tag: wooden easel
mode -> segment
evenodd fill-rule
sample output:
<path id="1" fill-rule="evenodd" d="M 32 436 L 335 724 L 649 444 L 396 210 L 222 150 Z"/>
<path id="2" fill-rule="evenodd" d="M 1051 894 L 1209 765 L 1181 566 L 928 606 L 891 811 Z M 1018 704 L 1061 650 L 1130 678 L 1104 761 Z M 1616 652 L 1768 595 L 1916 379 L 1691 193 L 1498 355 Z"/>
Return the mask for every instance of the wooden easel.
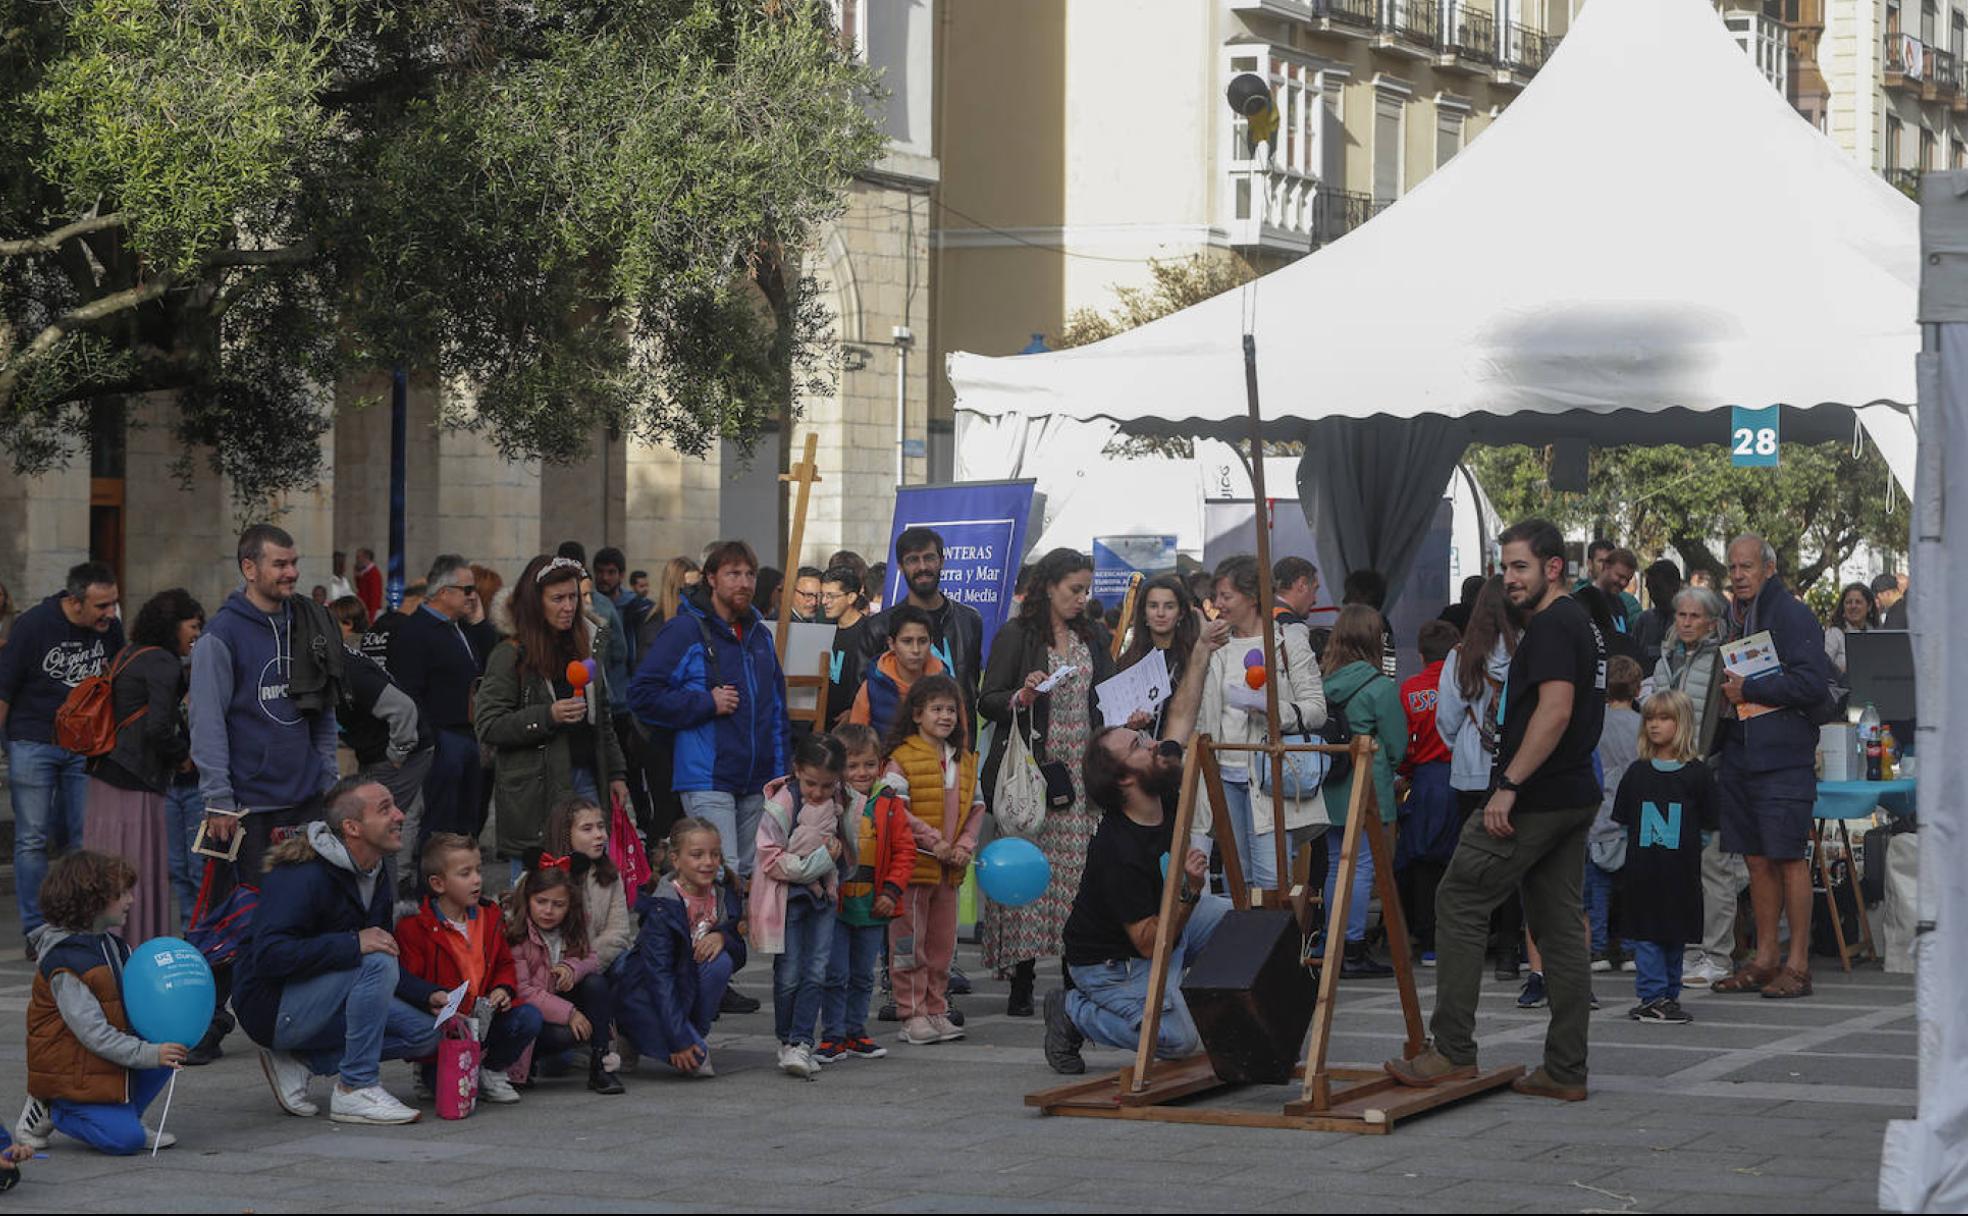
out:
<path id="1" fill-rule="evenodd" d="M 793 465 L 787 473 L 779 475 L 778 481 L 795 483 L 797 487 L 787 553 L 783 556 L 782 563 L 786 576 L 782 586 L 790 590 L 784 595 L 775 630 L 775 652 L 783 655 L 788 628 L 791 622 L 790 589 L 795 586 L 812 483 L 821 481 L 816 465 L 817 433 L 809 431 L 805 437 L 802 459 Z"/>
<path id="2" fill-rule="evenodd" d="M 1281 742 L 1270 544 L 1253 337 L 1246 333 L 1244 343 L 1263 651 L 1273 678 L 1266 679 L 1267 743 L 1228 745 L 1197 734 L 1188 747 L 1172 838 L 1178 849 L 1188 840 L 1199 785 L 1209 798 L 1217 841 L 1233 840 L 1217 757 L 1219 751 L 1248 753 L 1272 766 L 1271 790 L 1283 792 L 1285 755 L 1298 751 L 1351 755 L 1353 778 L 1332 907 L 1327 909 L 1327 961 L 1322 966 L 1304 1063 L 1294 1074 L 1303 1083 L 1299 1096 L 1277 1113 L 1176 1104 L 1184 1099 L 1226 1087 L 1203 1054 L 1176 1061 L 1154 1060 L 1162 1008 L 1167 992 L 1182 869 L 1172 858 L 1165 877 L 1143 1021 L 1132 1068 L 1029 1094 L 1024 1101 L 1044 1114 L 1380 1134 L 1390 1131 L 1398 1120 L 1509 1084 L 1526 1070 L 1520 1065 L 1482 1071 L 1472 1078 L 1427 1089 L 1404 1088 L 1380 1067 L 1330 1067 L 1327 1060 L 1341 968 L 1337 958 L 1348 917 L 1362 833 L 1369 839 L 1405 1024 L 1404 1058 L 1414 1059 L 1426 1046 L 1406 927 L 1393 874 L 1391 841 L 1379 818 L 1372 772 L 1375 742 L 1356 735 L 1349 746 Z M 1282 796 L 1272 798 L 1278 903 L 1286 901 L 1290 878 Z M 1249 897 L 1234 848 L 1223 849 L 1224 876 L 1236 908 L 1248 907 Z"/>

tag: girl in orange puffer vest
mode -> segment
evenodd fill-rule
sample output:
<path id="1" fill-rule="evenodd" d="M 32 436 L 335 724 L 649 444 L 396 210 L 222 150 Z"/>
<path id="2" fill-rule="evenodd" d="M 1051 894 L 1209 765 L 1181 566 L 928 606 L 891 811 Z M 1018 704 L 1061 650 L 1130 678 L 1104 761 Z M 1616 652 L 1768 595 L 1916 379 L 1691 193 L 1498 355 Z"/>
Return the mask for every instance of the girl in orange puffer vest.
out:
<path id="1" fill-rule="evenodd" d="M 891 975 L 905 1043 L 924 1044 L 963 1038 L 963 1031 L 948 1020 L 948 980 L 955 948 L 960 885 L 977 846 L 984 808 L 977 777 L 978 755 L 965 748 L 960 689 L 950 677 L 940 675 L 923 677 L 911 687 L 889 737 L 885 782 L 909 803 L 909 821 L 918 852 L 903 905 L 890 928 Z"/>

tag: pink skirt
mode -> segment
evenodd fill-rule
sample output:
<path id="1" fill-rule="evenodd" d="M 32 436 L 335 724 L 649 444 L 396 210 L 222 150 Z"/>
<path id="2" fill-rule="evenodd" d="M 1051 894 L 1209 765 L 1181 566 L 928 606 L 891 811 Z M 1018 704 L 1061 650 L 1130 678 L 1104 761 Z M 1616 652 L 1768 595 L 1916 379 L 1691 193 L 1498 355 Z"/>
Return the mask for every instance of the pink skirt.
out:
<path id="1" fill-rule="evenodd" d="M 89 781 L 82 848 L 123 857 L 136 869 L 138 877 L 133 903 L 122 935 L 132 947 L 158 936 L 177 936 L 177 911 L 170 873 L 166 800 L 162 794 L 123 789 L 92 777 Z"/>

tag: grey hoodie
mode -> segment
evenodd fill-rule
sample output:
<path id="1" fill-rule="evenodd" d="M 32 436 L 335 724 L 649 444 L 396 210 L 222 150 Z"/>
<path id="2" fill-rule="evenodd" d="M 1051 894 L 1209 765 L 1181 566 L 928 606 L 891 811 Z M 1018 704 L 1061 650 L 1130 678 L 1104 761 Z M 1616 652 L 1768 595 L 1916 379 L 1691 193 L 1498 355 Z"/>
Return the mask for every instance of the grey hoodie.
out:
<path id="1" fill-rule="evenodd" d="M 384 862 L 380 859 L 376 865 L 365 871 L 357 868 L 342 841 L 329 830 L 325 821 L 313 821 L 307 827 L 307 839 L 318 855 L 331 865 L 349 872 L 355 876 L 362 905 L 366 907 L 370 904 L 376 885 L 382 874 Z"/>
<path id="2" fill-rule="evenodd" d="M 95 995 L 80 977 L 69 971 L 60 971 L 50 978 L 50 987 L 62 1020 L 86 1050 L 103 1059 L 128 1069 L 146 1069 L 160 1067 L 159 1045 L 148 1042 L 111 1024 Z M 50 924 L 45 924 L 30 936 L 38 954 L 44 955 L 60 942 L 77 935 L 72 931 Z M 105 941 L 104 958 L 121 982 L 122 960 Z"/>

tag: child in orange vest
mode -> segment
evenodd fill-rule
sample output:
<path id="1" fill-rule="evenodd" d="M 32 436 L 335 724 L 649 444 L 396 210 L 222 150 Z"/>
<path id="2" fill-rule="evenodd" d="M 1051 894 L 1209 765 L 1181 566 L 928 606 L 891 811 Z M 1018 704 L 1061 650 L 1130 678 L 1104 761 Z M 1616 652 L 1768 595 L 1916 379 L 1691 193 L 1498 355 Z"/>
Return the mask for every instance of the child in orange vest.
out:
<path id="1" fill-rule="evenodd" d="M 14 1130 L 19 1143 L 7 1152 L 12 1161 L 45 1147 L 57 1129 L 107 1154 L 132 1155 L 149 1146 L 171 1147 L 176 1137 L 144 1127 L 140 1117 L 185 1060 L 187 1045 L 147 1042 L 133 1032 L 123 1004 L 122 975 L 132 950 L 118 933 L 132 905 L 137 873 L 124 858 L 80 849 L 56 861 L 40 887 L 40 902 L 48 922 L 32 937 L 39 957 L 27 1014 L 26 1059 L 29 1100 Z"/>
<path id="2" fill-rule="evenodd" d="M 891 973 L 899 1016 L 904 1020 L 903 1042 L 919 1045 L 962 1038 L 964 1032 L 948 1019 L 948 984 L 955 947 L 960 884 L 977 846 L 984 806 L 977 780 L 978 754 L 964 748 L 960 689 L 948 676 L 929 675 L 912 685 L 889 737 L 885 785 L 906 801 L 917 852 L 901 911 L 890 927 Z"/>
<path id="3" fill-rule="evenodd" d="M 504 919 L 497 905 L 482 898 L 481 852 L 476 841 L 458 833 L 436 833 L 426 843 L 419 863 L 427 894 L 418 912 L 399 921 L 395 930 L 403 970 L 448 992 L 463 984 L 468 987 L 460 1014 L 471 1014 L 482 1000 L 495 1012 L 484 1040 L 479 1082 L 479 1098 L 490 1103 L 517 1103 L 521 1098 L 505 1072 L 538 1037 L 544 1021 L 538 1008 L 515 1004 L 519 986 L 514 960 L 506 939 Z M 420 1087 L 428 1091 L 434 1082 L 435 1064 L 417 1064 Z"/>

